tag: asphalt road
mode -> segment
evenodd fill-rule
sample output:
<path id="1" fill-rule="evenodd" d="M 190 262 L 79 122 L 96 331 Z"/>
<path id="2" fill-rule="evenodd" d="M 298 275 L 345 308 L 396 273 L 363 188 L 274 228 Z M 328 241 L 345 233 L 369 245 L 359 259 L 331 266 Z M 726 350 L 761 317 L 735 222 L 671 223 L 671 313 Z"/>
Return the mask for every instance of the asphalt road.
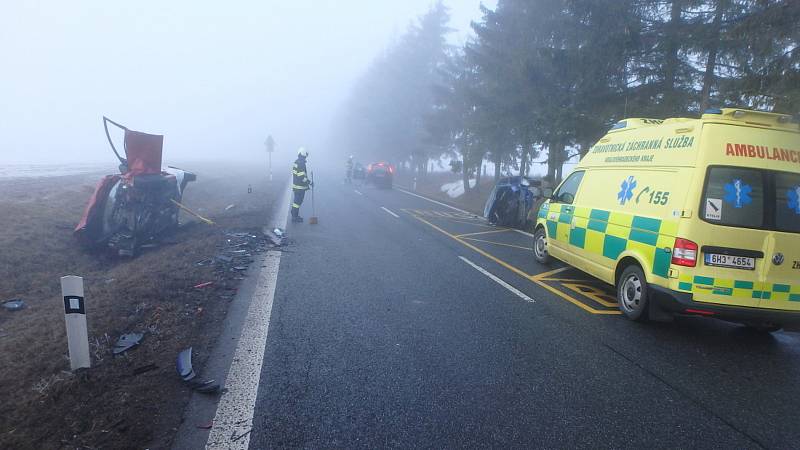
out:
<path id="1" fill-rule="evenodd" d="M 352 186 L 318 176 L 316 199 L 319 225 L 291 224 L 286 232 L 295 242 L 281 260 L 249 448 L 301 447 L 374 448 L 384 447 L 711 448 L 797 448 L 800 437 L 800 335 L 792 333 L 757 334 L 735 325 L 702 318 L 682 318 L 667 324 L 636 324 L 616 315 L 612 297 L 599 295 L 606 288 L 582 274 L 569 270 L 546 275 L 561 266 L 539 266 L 526 249 L 531 237 L 515 232 L 488 228 L 479 220 L 399 191 Z M 459 257 L 463 257 L 521 292 L 513 292 Z M 309 196 L 301 213 L 307 218 L 312 214 Z"/>

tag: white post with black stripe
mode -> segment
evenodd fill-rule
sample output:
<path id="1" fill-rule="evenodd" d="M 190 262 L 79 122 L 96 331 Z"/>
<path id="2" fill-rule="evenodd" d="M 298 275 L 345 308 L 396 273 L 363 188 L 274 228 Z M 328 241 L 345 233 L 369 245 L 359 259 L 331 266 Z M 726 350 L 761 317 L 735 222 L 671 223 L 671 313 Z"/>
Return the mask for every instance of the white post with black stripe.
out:
<path id="1" fill-rule="evenodd" d="M 66 325 L 69 355 L 71 368 L 74 371 L 81 368 L 88 368 L 91 366 L 89 349 L 83 281 L 82 277 L 76 276 L 66 276 L 61 278 L 61 283 Z"/>

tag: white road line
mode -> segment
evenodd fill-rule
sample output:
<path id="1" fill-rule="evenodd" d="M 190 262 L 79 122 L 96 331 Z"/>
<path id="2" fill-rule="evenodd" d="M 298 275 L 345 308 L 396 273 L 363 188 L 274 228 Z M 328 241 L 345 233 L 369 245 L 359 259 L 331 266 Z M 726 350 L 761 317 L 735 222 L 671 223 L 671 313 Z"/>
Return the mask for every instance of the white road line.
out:
<path id="1" fill-rule="evenodd" d="M 469 215 L 478 216 L 475 214 L 456 207 L 425 197 L 409 191 L 403 190 L 405 189 L 395 187 L 395 189 L 406 194 L 423 199 L 428 201 Z"/>
<path id="2" fill-rule="evenodd" d="M 362 195 L 363 197 L 363 193 L 357 190 L 354 190 L 355 193 L 359 195 Z"/>
<path id="3" fill-rule="evenodd" d="M 281 252 L 269 251 L 265 261 L 266 267 L 262 269 L 254 297 L 251 302 L 228 375 L 225 381 L 227 390 L 220 399 L 206 446 L 207 449 L 248 449 L 253 422 L 255 404 L 262 370 L 262 366 L 281 255 Z"/>
<path id="4" fill-rule="evenodd" d="M 390 210 L 385 207 L 382 207 L 380 208 L 389 214 L 395 217 L 395 218 L 399 218 L 399 215 L 396 214 Z"/>
<path id="5" fill-rule="evenodd" d="M 479 266 L 463 256 L 459 256 L 460 259 L 505 288 L 509 291 L 516 295 L 526 302 L 535 303 L 535 300 L 529 297 L 525 294 L 509 284 L 502 280 L 485 269 Z"/>
<path id="6" fill-rule="evenodd" d="M 521 230 L 517 229 L 513 229 L 513 231 L 530 237 L 534 237 L 534 235 L 528 232 Z"/>
<path id="7" fill-rule="evenodd" d="M 258 275 L 258 282 L 246 316 L 229 371 L 225 381 L 226 391 L 220 398 L 205 449 L 233 449 L 248 450 L 253 425 L 254 411 L 261 376 L 264 353 L 277 281 L 281 256 L 281 252 L 268 251 L 263 267 Z M 275 216 L 274 226 L 285 227 L 288 219 L 289 197 L 291 191 L 287 189 L 282 205 Z"/>

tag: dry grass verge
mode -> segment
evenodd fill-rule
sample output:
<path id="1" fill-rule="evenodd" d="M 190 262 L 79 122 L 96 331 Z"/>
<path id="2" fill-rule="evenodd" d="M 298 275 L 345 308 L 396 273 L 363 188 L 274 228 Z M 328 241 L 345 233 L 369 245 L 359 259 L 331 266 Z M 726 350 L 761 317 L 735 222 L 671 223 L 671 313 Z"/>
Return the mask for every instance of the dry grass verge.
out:
<path id="1" fill-rule="evenodd" d="M 264 174 L 245 167 L 185 166 L 198 173 L 199 181 L 188 186 L 184 203 L 218 222 L 214 228 L 181 216 L 188 224 L 166 244 L 150 250 L 131 260 L 84 252 L 72 237 L 72 229 L 79 218 L 99 175 L 0 180 L 0 302 L 16 297 L 26 301 L 26 308 L 15 313 L 0 309 L 0 448 L 168 448 L 190 393 L 174 371 L 175 354 L 187 346 L 195 347 L 195 367 L 202 368 L 238 285 L 237 275 L 198 262 L 214 256 L 225 241 L 225 230 L 258 230 L 265 222 L 277 189 L 269 189 Z M 70 374 L 59 280 L 68 273 L 85 277 L 87 312 L 93 367 L 84 373 Z M 141 346 L 114 358 L 110 348 L 120 335 L 129 332 L 145 333 Z M 196 289 L 192 287 L 205 281 L 215 281 L 209 288 Z M 138 368 L 156 368 L 136 375 Z"/>

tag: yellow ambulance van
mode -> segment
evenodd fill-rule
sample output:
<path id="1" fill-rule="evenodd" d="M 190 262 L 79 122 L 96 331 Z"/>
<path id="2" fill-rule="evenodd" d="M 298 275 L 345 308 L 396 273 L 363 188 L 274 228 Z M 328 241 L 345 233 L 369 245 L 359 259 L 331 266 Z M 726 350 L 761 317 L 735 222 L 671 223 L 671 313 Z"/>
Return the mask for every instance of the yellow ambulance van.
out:
<path id="1" fill-rule="evenodd" d="M 587 154 L 539 210 L 532 249 L 537 260 L 545 264 L 551 256 L 615 286 L 620 310 L 631 320 L 665 319 L 677 314 L 701 315 L 743 323 L 761 330 L 771 331 L 800 325 L 800 126 L 791 116 L 738 109 L 709 110 L 699 119 L 629 119 L 618 122 Z"/>

